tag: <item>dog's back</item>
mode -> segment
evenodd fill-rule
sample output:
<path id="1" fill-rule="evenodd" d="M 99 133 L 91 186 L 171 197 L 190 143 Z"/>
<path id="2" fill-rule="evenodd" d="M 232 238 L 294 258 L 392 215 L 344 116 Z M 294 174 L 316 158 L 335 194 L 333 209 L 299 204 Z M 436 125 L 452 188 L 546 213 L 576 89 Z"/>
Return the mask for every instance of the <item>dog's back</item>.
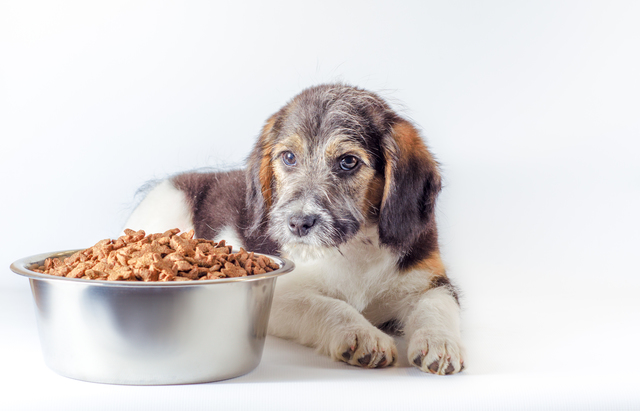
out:
<path id="1" fill-rule="evenodd" d="M 126 228 L 143 229 L 148 232 L 162 232 L 172 228 L 179 228 L 183 231 L 194 229 L 198 238 L 217 239 L 224 239 L 236 248 L 241 246 L 256 252 L 267 254 L 278 255 L 276 244 L 258 231 L 248 236 L 246 228 L 252 224 L 248 218 L 246 199 L 246 181 L 244 169 L 224 172 L 191 172 L 179 174 L 161 182 L 151 189 L 126 222 Z"/>

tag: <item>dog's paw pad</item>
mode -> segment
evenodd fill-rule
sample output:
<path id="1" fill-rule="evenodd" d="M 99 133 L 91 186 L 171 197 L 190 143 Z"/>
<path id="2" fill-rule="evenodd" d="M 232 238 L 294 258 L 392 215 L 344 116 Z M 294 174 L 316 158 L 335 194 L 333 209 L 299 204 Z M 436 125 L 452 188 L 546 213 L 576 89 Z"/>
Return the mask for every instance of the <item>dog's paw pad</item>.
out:
<path id="1" fill-rule="evenodd" d="M 369 353 L 358 359 L 358 363 L 361 365 L 366 367 L 367 366 L 370 364 L 372 356 L 371 353 Z"/>
<path id="2" fill-rule="evenodd" d="M 341 356 L 343 360 L 348 362 L 352 358 L 355 351 L 355 347 L 350 347 L 345 351 L 343 352 Z"/>
<path id="3" fill-rule="evenodd" d="M 455 366 L 454 368 L 453 364 L 449 363 L 449 364 L 445 370 L 445 374 L 448 375 L 453 374 L 455 371 Z M 462 366 L 461 364 L 461 368 L 462 370 Z"/>
<path id="4" fill-rule="evenodd" d="M 390 361 L 389 358 L 386 354 L 375 366 L 377 368 L 382 368 L 388 366 L 392 366 L 394 365 L 397 358 L 392 356 Z"/>
<path id="5" fill-rule="evenodd" d="M 419 368 L 423 367 L 422 366 L 422 358 L 423 358 L 425 354 L 424 352 L 421 354 L 419 354 L 415 356 L 413 360 L 413 364 Z"/>
<path id="6" fill-rule="evenodd" d="M 464 369 L 464 363 L 461 345 L 452 339 L 440 338 L 436 338 L 425 333 L 418 331 L 411 339 L 409 346 L 409 355 L 412 365 L 424 372 L 441 375 L 449 375 L 457 373 Z"/>

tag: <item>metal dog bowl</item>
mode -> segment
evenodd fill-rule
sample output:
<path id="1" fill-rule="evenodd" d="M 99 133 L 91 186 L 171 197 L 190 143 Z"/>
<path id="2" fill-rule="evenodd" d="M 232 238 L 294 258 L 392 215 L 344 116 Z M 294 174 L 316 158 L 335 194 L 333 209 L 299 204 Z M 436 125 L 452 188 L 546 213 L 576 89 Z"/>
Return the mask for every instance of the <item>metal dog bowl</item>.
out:
<path id="1" fill-rule="evenodd" d="M 237 278 L 188 282 L 125 282 L 73 279 L 38 273 L 28 269 L 36 263 L 41 264 L 48 257 L 66 257 L 78 250 L 43 254 L 20 259 L 11 265 L 12 271 L 29 278 L 35 303 L 38 328 L 45 361 L 50 368 L 61 375 L 80 380 L 114 384 L 147 385 L 181 384 L 210 382 L 236 377 L 247 373 L 257 367 L 261 359 L 275 285 L 277 277 L 293 270 L 294 264 L 286 259 L 270 256 L 281 268 L 270 273 Z"/>

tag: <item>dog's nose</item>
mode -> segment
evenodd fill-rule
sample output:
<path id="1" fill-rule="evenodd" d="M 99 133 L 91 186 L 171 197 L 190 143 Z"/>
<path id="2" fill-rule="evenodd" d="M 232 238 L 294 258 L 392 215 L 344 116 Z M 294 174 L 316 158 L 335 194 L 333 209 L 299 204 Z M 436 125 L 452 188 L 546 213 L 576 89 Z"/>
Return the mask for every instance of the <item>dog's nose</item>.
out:
<path id="1" fill-rule="evenodd" d="M 307 235 L 311 229 L 317 221 L 319 217 L 318 215 L 294 215 L 289 217 L 288 222 L 289 228 L 291 232 L 300 237 Z"/>

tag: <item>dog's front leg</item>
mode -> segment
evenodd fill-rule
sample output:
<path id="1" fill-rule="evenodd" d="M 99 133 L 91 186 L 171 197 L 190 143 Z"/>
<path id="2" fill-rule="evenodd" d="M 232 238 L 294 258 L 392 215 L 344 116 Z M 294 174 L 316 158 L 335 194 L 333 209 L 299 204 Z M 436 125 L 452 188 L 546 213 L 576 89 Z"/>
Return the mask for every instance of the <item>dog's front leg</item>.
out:
<path id="1" fill-rule="evenodd" d="M 302 344 L 317 348 L 319 352 L 328 355 L 335 360 L 347 362 L 352 365 L 371 368 L 390 366 L 395 363 L 398 357 L 394 339 L 378 329 L 369 322 L 355 308 L 344 301 L 324 295 L 312 287 L 294 282 L 278 285 L 274 298 L 269 325 L 269 333 L 276 336 L 294 340 Z"/>
<path id="2" fill-rule="evenodd" d="M 464 367 L 464 350 L 461 342 L 460 331 L 460 310 L 457 300 L 450 288 L 442 286 L 430 289 L 421 295 L 410 311 L 406 314 L 405 323 L 405 331 L 409 339 L 408 358 L 411 363 L 423 371 L 441 375 L 459 373 Z"/>

